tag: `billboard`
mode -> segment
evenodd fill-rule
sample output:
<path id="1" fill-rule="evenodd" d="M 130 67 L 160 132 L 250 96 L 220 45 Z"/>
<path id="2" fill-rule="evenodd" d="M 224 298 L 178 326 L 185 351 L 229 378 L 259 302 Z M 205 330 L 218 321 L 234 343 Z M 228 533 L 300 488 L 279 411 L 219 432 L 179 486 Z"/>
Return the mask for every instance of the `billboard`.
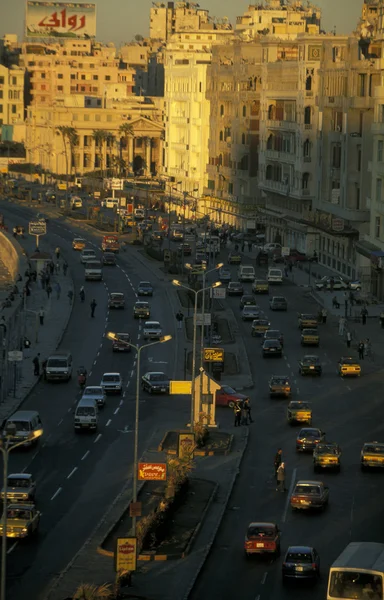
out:
<path id="1" fill-rule="evenodd" d="M 96 5 L 84 3 L 47 2 L 27 0 L 26 7 L 26 37 L 31 38 L 81 38 L 85 39 L 94 38 L 96 34 Z"/>

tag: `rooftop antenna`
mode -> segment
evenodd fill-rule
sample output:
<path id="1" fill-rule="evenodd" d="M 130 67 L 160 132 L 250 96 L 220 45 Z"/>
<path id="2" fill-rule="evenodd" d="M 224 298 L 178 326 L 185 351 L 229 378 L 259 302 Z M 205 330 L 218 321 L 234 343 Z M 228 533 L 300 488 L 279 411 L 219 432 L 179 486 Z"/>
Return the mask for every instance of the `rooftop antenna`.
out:
<path id="1" fill-rule="evenodd" d="M 336 25 L 334 25 L 333 31 L 333 35 L 336 36 Z"/>

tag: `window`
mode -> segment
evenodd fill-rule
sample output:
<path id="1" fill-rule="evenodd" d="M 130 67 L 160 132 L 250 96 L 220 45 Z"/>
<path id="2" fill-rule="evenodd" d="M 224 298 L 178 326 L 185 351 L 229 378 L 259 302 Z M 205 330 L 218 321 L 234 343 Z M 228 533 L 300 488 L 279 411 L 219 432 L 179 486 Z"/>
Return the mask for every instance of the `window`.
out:
<path id="1" fill-rule="evenodd" d="M 247 109 L 245 105 L 244 104 L 242 111 L 243 118 L 244 117 L 248 116 L 247 115 Z"/>
<path id="2" fill-rule="evenodd" d="M 361 172 L 362 156 L 362 151 L 361 146 L 357 146 L 357 171 L 360 172 Z"/>
<path id="3" fill-rule="evenodd" d="M 61 73 L 58 74 L 58 79 L 63 79 L 63 74 Z"/>
<path id="4" fill-rule="evenodd" d="M 356 209 L 359 210 L 360 208 L 360 187 L 358 186 L 356 186 Z"/>
<path id="5" fill-rule="evenodd" d="M 246 136 L 244 132 L 242 135 L 242 144 L 245 145 L 246 143 Z"/>
<path id="6" fill-rule="evenodd" d="M 94 81 L 97 81 L 98 79 L 98 75 L 93 75 L 92 77 Z"/>
<path id="7" fill-rule="evenodd" d="M 202 90 L 202 82 L 199 82 L 199 91 L 201 94 Z"/>
<path id="8" fill-rule="evenodd" d="M 382 180 L 381 178 L 377 178 L 376 181 L 376 200 L 377 202 L 381 202 L 382 198 Z"/>
<path id="9" fill-rule="evenodd" d="M 84 147 L 87 147 L 91 145 L 91 136 L 85 135 L 84 136 Z"/>
<path id="10" fill-rule="evenodd" d="M 378 140 L 377 149 L 377 161 L 379 162 L 383 162 L 383 153 L 384 141 L 382 140 Z"/>
<path id="11" fill-rule="evenodd" d="M 107 75 L 106 74 L 105 79 L 106 81 L 110 81 L 111 80 L 111 76 Z"/>
<path id="12" fill-rule="evenodd" d="M 311 144 L 309 139 L 308 139 L 304 142 L 303 147 L 303 154 L 304 158 L 307 158 L 311 156 Z"/>
<path id="13" fill-rule="evenodd" d="M 45 73 L 41 73 L 41 78 L 44 79 L 46 78 L 46 74 Z"/>
<path id="14" fill-rule="evenodd" d="M 0 85 L 4 85 L 4 77 L 2 76 L 0 76 Z"/>
<path id="15" fill-rule="evenodd" d="M 221 105 L 220 108 L 220 116 L 223 116 L 224 114 L 224 105 Z"/>
<path id="16" fill-rule="evenodd" d="M 306 91 L 311 91 L 312 89 L 312 76 L 308 76 L 306 79 L 306 85 L 305 87 Z"/>
<path id="17" fill-rule="evenodd" d="M 307 173 L 303 173 L 302 180 L 302 189 L 305 190 L 309 189 L 309 182 L 310 174 L 306 172 Z"/>
<path id="18" fill-rule="evenodd" d="M 358 91 L 357 89 L 358 96 L 363 97 L 366 95 L 366 90 L 367 74 L 359 74 L 358 77 Z"/>
<path id="19" fill-rule="evenodd" d="M 310 125 L 311 123 L 311 108 L 310 106 L 306 106 L 304 110 L 304 121 L 305 125 Z"/>
<path id="20" fill-rule="evenodd" d="M 378 215 L 375 219 L 375 236 L 376 238 L 380 238 L 381 223 L 381 219 Z"/>
<path id="21" fill-rule="evenodd" d="M 0 90 L 0 99 L 3 99 L 3 90 Z"/>
<path id="22" fill-rule="evenodd" d="M 17 85 L 17 79 L 16 77 L 12 77 L 12 85 L 15 85 L 13 86 Z"/>
<path id="23" fill-rule="evenodd" d="M 333 146 L 332 151 L 332 167 L 336 169 L 340 169 L 341 163 L 341 144 L 337 144 Z"/>
<path id="24" fill-rule="evenodd" d="M 88 121 L 90 120 L 90 116 L 89 114 L 85 114 L 84 117 L 84 121 Z"/>
<path id="25" fill-rule="evenodd" d="M 63 90 L 63 86 L 57 86 L 57 91 L 62 92 Z"/>
<path id="26" fill-rule="evenodd" d="M 75 80 L 76 79 L 76 75 L 75 74 L 71 74 L 70 77 L 71 80 Z"/>
<path id="27" fill-rule="evenodd" d="M 17 107 L 16 105 L 12 105 L 12 109 L 11 110 L 12 114 L 16 114 L 17 112 Z"/>
<path id="28" fill-rule="evenodd" d="M 86 80 L 86 78 L 85 74 L 82 74 L 81 76 L 81 80 Z"/>
<path id="29" fill-rule="evenodd" d="M 3 113 L 3 106 L 4 105 L 0 104 L 0 113 Z"/>
<path id="30" fill-rule="evenodd" d="M 100 122 L 101 120 L 101 116 L 100 114 L 96 114 L 95 117 L 95 121 Z"/>

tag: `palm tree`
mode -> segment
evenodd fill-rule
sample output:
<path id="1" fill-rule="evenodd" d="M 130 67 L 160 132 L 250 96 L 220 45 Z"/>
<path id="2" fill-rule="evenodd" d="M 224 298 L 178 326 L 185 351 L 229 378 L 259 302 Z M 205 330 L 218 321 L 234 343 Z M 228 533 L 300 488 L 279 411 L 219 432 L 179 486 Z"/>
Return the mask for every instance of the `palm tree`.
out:
<path id="1" fill-rule="evenodd" d="M 75 592 L 73 596 L 73 600 L 97 600 L 112 599 L 112 592 L 109 584 L 103 584 L 98 586 L 91 584 L 81 584 Z"/>
<path id="2" fill-rule="evenodd" d="M 93 130 L 92 136 L 94 140 L 97 147 L 100 147 L 100 165 L 101 175 L 104 179 L 104 157 L 105 143 L 109 135 L 110 135 L 108 131 L 103 129 Z"/>
<path id="3" fill-rule="evenodd" d="M 129 144 L 128 142 L 129 138 L 134 136 L 134 132 L 133 128 L 131 124 L 127 122 L 121 124 L 118 131 L 122 139 L 124 139 L 126 151 L 127 155 L 126 162 L 127 165 L 132 164 L 133 160 L 133 156 L 129 156 Z"/>
<path id="4" fill-rule="evenodd" d="M 116 136 L 112 133 L 108 133 L 106 137 L 106 141 L 108 150 L 108 159 L 109 157 L 108 164 L 108 169 L 111 171 L 113 176 L 113 156 L 114 144 L 116 140 Z M 107 175 L 111 175 L 107 171 Z"/>
<path id="5" fill-rule="evenodd" d="M 74 148 L 78 143 L 79 138 L 77 131 L 74 127 L 68 126 L 57 126 L 57 133 L 62 136 L 66 165 L 66 209 L 68 209 L 68 190 L 69 168 L 69 160 L 70 158 L 71 169 L 72 171 L 73 161 L 73 152 Z M 69 146 L 69 152 L 67 151 Z"/>

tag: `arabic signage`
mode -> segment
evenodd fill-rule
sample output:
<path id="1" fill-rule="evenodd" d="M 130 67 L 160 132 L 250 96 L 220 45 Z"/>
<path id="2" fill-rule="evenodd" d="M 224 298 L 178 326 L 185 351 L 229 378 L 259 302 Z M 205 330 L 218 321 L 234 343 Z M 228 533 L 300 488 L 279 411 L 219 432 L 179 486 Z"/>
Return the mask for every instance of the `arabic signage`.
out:
<path id="1" fill-rule="evenodd" d="M 165 463 L 139 463 L 138 468 L 138 479 L 148 481 L 166 481 L 166 475 L 167 467 Z"/>
<path id="2" fill-rule="evenodd" d="M 210 297 L 214 299 L 225 299 L 226 297 L 226 288 L 224 287 L 218 287 L 216 288 L 211 288 L 210 293 Z"/>
<path id="3" fill-rule="evenodd" d="M 192 392 L 192 382 L 190 381 L 170 381 L 170 395 L 180 394 L 185 395 L 190 395 Z"/>
<path id="4" fill-rule="evenodd" d="M 193 455 L 193 451 L 195 446 L 195 433 L 179 433 L 178 442 L 178 458 L 189 458 Z"/>
<path id="5" fill-rule="evenodd" d="M 23 351 L 13 350 L 12 351 L 8 351 L 8 361 L 13 362 L 19 362 L 23 361 Z"/>
<path id="6" fill-rule="evenodd" d="M 26 37 L 45 38 L 94 38 L 96 34 L 96 5 L 87 3 L 44 2 L 31 0 L 28 0 L 26 7 Z"/>
<path id="7" fill-rule="evenodd" d="M 115 567 L 117 574 L 121 571 L 136 571 L 137 553 L 137 541 L 135 537 L 130 537 L 128 538 L 118 538 L 116 542 L 115 563 Z"/>
<path id="8" fill-rule="evenodd" d="M 282 256 L 289 256 L 290 254 L 290 247 L 282 247 L 281 252 Z"/>
<path id="9" fill-rule="evenodd" d="M 46 222 L 44 221 L 32 221 L 30 222 L 29 223 L 29 234 L 32 235 L 38 235 L 38 236 L 46 234 Z"/>
<path id="10" fill-rule="evenodd" d="M 332 230 L 336 232 L 340 232 L 344 231 L 344 219 L 338 218 L 333 218 L 331 223 L 332 229 Z"/>
<path id="11" fill-rule="evenodd" d="M 211 315 L 210 313 L 206 313 L 203 315 L 202 313 L 198 313 L 196 316 L 195 322 L 195 326 L 203 326 L 203 321 L 205 326 L 210 326 L 211 324 Z"/>
<path id="12" fill-rule="evenodd" d="M 204 361 L 207 362 L 224 362 L 224 349 L 218 348 L 204 348 Z"/>

